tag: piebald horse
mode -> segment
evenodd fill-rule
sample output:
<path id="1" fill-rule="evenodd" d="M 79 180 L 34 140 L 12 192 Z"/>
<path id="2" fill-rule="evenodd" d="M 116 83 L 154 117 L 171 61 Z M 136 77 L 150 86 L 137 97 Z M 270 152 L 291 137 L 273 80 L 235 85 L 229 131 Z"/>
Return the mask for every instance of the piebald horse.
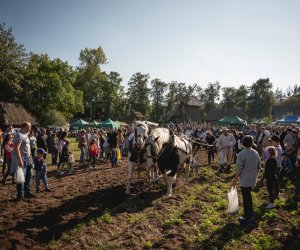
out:
<path id="1" fill-rule="evenodd" d="M 184 167 L 186 171 L 186 180 L 188 180 L 191 158 L 192 160 L 192 147 L 191 143 L 187 140 L 176 135 L 168 129 L 164 128 L 157 128 L 152 130 L 148 137 L 146 141 L 147 157 L 147 169 L 153 168 L 157 164 L 161 172 L 165 174 L 167 178 L 168 188 L 167 192 L 167 196 L 172 196 L 172 186 L 176 178 L 178 166 Z"/>
<path id="2" fill-rule="evenodd" d="M 146 163 L 146 159 L 145 142 L 151 130 L 151 126 L 157 126 L 158 124 L 147 121 L 136 121 L 134 125 L 134 132 L 128 137 L 130 144 L 129 143 L 128 165 L 128 180 L 125 194 L 129 195 L 130 193 L 130 187 L 133 171 L 135 166 L 137 165 L 144 166 L 147 172 L 149 181 L 150 181 L 156 177 L 156 176 L 152 168 L 148 170 L 147 167 Z"/>

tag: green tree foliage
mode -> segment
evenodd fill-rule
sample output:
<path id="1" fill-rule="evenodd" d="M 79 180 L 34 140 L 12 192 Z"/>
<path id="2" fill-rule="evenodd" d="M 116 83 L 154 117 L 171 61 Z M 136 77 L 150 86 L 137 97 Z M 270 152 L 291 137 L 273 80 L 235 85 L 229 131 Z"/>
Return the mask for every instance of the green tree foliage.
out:
<path id="1" fill-rule="evenodd" d="M 259 119 L 263 117 L 267 117 L 271 116 L 272 107 L 274 103 L 274 98 L 272 90 L 272 84 L 269 79 L 269 78 L 265 79 L 260 79 L 256 81 L 258 82 L 251 84 L 249 92 L 250 90 L 248 101 L 248 116 L 251 118 L 257 118 Z"/>
<path id="2" fill-rule="evenodd" d="M 249 95 L 249 91 L 246 85 L 243 84 L 239 86 L 240 87 L 236 90 L 235 103 L 235 107 L 244 110 L 248 109 L 247 108 L 247 100 Z"/>
<path id="3" fill-rule="evenodd" d="M 207 87 L 208 88 L 205 88 L 203 97 L 204 105 L 204 109 L 203 107 L 204 112 L 206 112 L 217 107 L 217 101 L 219 100 L 220 96 L 220 91 L 221 87 L 219 82 L 217 81 L 214 83 L 209 83 Z"/>
<path id="4" fill-rule="evenodd" d="M 67 119 L 71 119 L 76 112 L 83 112 L 82 97 L 82 92 L 78 90 L 74 89 L 73 85 L 76 78 L 76 74 L 71 67 L 65 62 L 63 62 L 59 59 L 50 60 L 49 55 L 38 55 L 30 53 L 30 56 L 22 84 L 23 92 L 23 96 L 22 103 L 40 120 L 41 124 L 48 125 L 44 123 L 45 116 L 52 112 L 58 111 Z"/>
<path id="5" fill-rule="evenodd" d="M 155 79 L 151 81 L 151 89 L 150 93 L 152 101 L 152 108 L 151 119 L 155 121 L 156 122 L 162 123 L 164 118 L 163 115 L 164 111 L 165 99 L 165 93 L 167 88 L 167 84 L 159 79 Z"/>
<path id="6" fill-rule="evenodd" d="M 0 100 L 9 102 L 18 101 L 23 89 L 22 90 L 21 83 L 23 79 L 23 75 L 26 62 L 26 55 L 24 47 L 16 42 L 11 28 L 6 29 L 4 24 L 0 24 L 0 90 Z"/>
<path id="7" fill-rule="evenodd" d="M 100 93 L 102 94 L 99 101 L 100 107 L 102 111 L 101 118 L 104 119 L 106 118 L 119 119 L 119 118 L 121 114 L 119 111 L 123 104 L 122 99 L 124 96 L 123 88 L 121 85 L 122 79 L 119 74 L 120 73 L 115 72 L 111 72 L 107 75 L 105 72 L 105 77 L 101 78 L 104 80 L 101 83 L 101 89 Z"/>
<path id="8" fill-rule="evenodd" d="M 223 107 L 224 108 L 235 108 L 236 106 L 236 92 L 237 92 L 236 88 L 232 87 L 223 87 L 222 90 L 223 92 L 221 104 Z"/>
<path id="9" fill-rule="evenodd" d="M 75 87 L 83 92 L 84 114 L 92 120 L 98 117 L 99 113 L 92 111 L 97 110 L 97 104 L 101 98 L 104 94 L 102 90 L 102 83 L 107 81 L 107 75 L 102 73 L 100 66 L 106 63 L 107 61 L 105 54 L 101 47 L 94 49 L 90 49 L 86 48 L 81 50 L 79 58 L 80 62 L 80 66 L 77 68 L 78 72 Z"/>
<path id="10" fill-rule="evenodd" d="M 274 93 L 275 103 L 276 104 L 278 104 L 283 103 L 283 102 L 286 98 L 286 96 L 281 89 L 277 88 Z"/>
<path id="11" fill-rule="evenodd" d="M 139 72 L 133 75 L 130 80 L 128 84 L 127 97 L 128 95 L 128 113 L 131 113 L 136 111 L 140 112 L 147 118 L 149 114 L 150 108 L 150 102 L 149 98 L 150 90 L 147 86 L 148 83 L 150 78 L 149 74 L 143 74 Z"/>

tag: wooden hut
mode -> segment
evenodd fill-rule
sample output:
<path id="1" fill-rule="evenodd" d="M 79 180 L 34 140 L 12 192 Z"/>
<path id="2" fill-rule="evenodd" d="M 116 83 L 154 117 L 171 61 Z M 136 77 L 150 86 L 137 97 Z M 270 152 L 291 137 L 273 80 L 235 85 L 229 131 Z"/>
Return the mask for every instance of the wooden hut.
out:
<path id="1" fill-rule="evenodd" d="M 4 127 L 8 125 L 12 125 L 14 127 L 18 127 L 25 122 L 29 122 L 33 125 L 37 125 L 37 120 L 29 113 L 26 110 L 22 105 L 18 103 L 14 103 L 0 102 L 0 127 Z"/>

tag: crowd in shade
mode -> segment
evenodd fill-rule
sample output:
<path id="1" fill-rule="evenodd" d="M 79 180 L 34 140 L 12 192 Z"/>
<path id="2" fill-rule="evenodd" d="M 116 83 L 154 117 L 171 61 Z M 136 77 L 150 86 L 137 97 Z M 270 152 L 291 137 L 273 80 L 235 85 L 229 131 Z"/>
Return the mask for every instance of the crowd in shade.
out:
<path id="1" fill-rule="evenodd" d="M 234 188 L 239 180 L 242 192 L 244 211 L 244 217 L 240 218 L 240 223 L 247 225 L 252 223 L 254 218 L 253 206 L 251 193 L 253 188 L 256 184 L 259 171 L 264 171 L 263 178 L 269 194 L 269 203 L 267 209 L 276 208 L 275 200 L 279 198 L 283 178 L 293 178 L 295 169 L 299 164 L 299 127 L 293 125 L 285 126 L 264 126 L 260 124 L 253 124 L 237 129 L 208 124 L 186 123 L 178 123 L 168 128 L 179 136 L 189 138 L 193 144 L 194 154 L 199 149 L 207 151 L 207 161 L 209 166 L 213 164 L 218 166 L 218 172 L 222 174 L 231 173 L 232 164 L 236 164 L 236 174 L 231 184 Z M 124 127 L 119 129 L 115 128 L 99 129 L 88 128 L 79 130 L 66 131 L 62 128 L 57 129 L 32 127 L 30 123 L 24 122 L 19 131 L 15 131 L 13 127 L 9 125 L 4 132 L 0 130 L 1 154 L 4 158 L 2 172 L 2 184 L 5 185 L 9 176 L 16 185 L 18 201 L 35 197 L 32 191 L 31 182 L 34 169 L 35 177 L 36 192 L 40 192 L 40 181 L 44 182 L 44 192 L 52 192 L 48 184 L 46 159 L 47 155 L 51 155 L 51 164 L 57 171 L 57 175 L 72 174 L 75 160 L 80 164 L 84 164 L 92 170 L 96 169 L 99 162 L 110 163 L 112 168 L 118 167 L 118 162 L 128 155 L 131 135 L 134 131 L 133 125 Z M 75 137 L 80 154 L 79 159 L 75 159 L 70 149 L 70 142 L 69 137 Z M 22 166 L 25 179 L 24 183 L 17 182 L 19 166 Z"/>

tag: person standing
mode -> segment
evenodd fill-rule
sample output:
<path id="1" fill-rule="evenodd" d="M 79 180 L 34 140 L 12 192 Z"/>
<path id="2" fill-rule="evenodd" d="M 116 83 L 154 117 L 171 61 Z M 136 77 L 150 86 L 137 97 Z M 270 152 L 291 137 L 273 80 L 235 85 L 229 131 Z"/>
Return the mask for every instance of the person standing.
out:
<path id="1" fill-rule="evenodd" d="M 52 133 L 49 140 L 49 150 L 51 154 L 52 158 L 52 166 L 57 166 L 58 152 L 58 139 L 55 133 Z"/>
<path id="2" fill-rule="evenodd" d="M 47 152 L 48 145 L 47 144 L 47 139 L 46 130 L 43 128 L 41 128 L 40 131 L 41 132 L 40 135 L 37 136 L 37 148 L 42 148 Z M 46 153 L 44 156 L 45 160 L 46 158 Z"/>
<path id="3" fill-rule="evenodd" d="M 210 166 L 212 161 L 214 161 L 214 155 L 216 151 L 216 147 L 215 144 L 216 140 L 214 135 L 209 131 L 208 130 L 207 135 L 205 139 L 206 143 L 209 144 L 209 145 L 207 149 L 208 155 L 208 165 Z"/>
<path id="4" fill-rule="evenodd" d="M 12 138 L 13 138 L 12 134 L 7 134 L 4 139 L 3 146 L 4 144 L 4 151 L 7 167 L 6 173 L 4 175 L 2 180 L 2 184 L 5 185 L 6 183 L 6 178 L 7 178 L 9 174 L 11 174 L 13 181 L 14 185 L 15 184 L 14 175 L 14 173 L 11 173 L 11 163 L 12 159 L 11 157 L 11 153 L 13 149 L 13 143 Z"/>
<path id="5" fill-rule="evenodd" d="M 51 192 L 51 190 L 48 185 L 47 174 L 47 167 L 46 162 L 43 156 L 43 155 L 47 153 L 44 149 L 40 148 L 38 148 L 37 151 L 37 155 L 34 159 L 34 166 L 36 177 L 36 192 L 39 193 L 40 191 L 40 182 L 42 179 L 44 186 L 44 191 L 47 192 Z"/>
<path id="6" fill-rule="evenodd" d="M 29 138 L 30 142 L 31 152 L 32 158 L 34 158 L 36 153 L 37 145 L 37 140 L 35 136 L 33 131 L 32 130 L 29 134 Z"/>
<path id="7" fill-rule="evenodd" d="M 250 226 L 253 222 L 254 218 L 254 214 L 252 198 L 251 192 L 253 187 L 256 185 L 257 178 L 260 168 L 260 158 L 258 152 L 252 148 L 253 144 L 253 137 L 248 135 L 243 137 L 242 143 L 245 149 L 239 153 L 237 157 L 237 165 L 235 177 L 232 181 L 231 186 L 234 187 L 236 186 L 238 179 L 240 182 L 240 186 L 242 194 L 244 212 L 244 216 L 239 219 L 240 225 Z"/>
<path id="8" fill-rule="evenodd" d="M 87 141 L 85 133 L 85 130 L 83 130 L 82 129 L 81 134 L 79 138 L 78 147 L 79 148 L 81 152 L 80 157 L 80 163 L 83 163 L 87 157 L 86 154 L 87 156 Z"/>
<path id="9" fill-rule="evenodd" d="M 15 172 L 16 173 L 19 167 L 23 169 L 24 174 L 25 178 L 25 183 L 17 183 L 17 200 L 20 201 L 25 199 L 23 198 L 29 198 L 36 197 L 32 194 L 31 189 L 32 173 L 33 163 L 32 156 L 31 158 L 30 141 L 28 135 L 31 129 L 31 124 L 28 122 L 24 122 L 21 126 L 20 132 L 15 134 L 13 141 L 14 149 L 12 153 L 11 173 Z"/>
<path id="10" fill-rule="evenodd" d="M 276 151 L 275 147 L 270 146 L 267 150 L 269 151 L 270 156 L 268 160 L 266 161 L 264 177 L 266 180 L 266 184 L 269 195 L 269 199 L 270 203 L 266 206 L 266 209 L 271 209 L 276 207 L 274 202 L 276 195 L 276 182 L 278 181 L 277 178 L 277 166 L 276 155 Z"/>
<path id="11" fill-rule="evenodd" d="M 226 172 L 224 171 L 227 170 L 229 172 L 231 167 L 231 163 L 233 152 L 233 147 L 236 143 L 236 139 L 235 138 L 232 134 L 228 132 L 228 128 L 224 127 L 221 129 L 222 133 L 218 139 L 217 142 L 217 147 L 220 148 L 220 172 Z M 227 167 L 225 170 L 225 167 L 224 166 L 226 162 Z"/>
<path id="12" fill-rule="evenodd" d="M 117 163 L 116 153 L 117 147 L 117 132 L 115 131 L 111 131 L 108 135 L 108 142 L 111 154 L 111 163 L 112 167 L 116 167 Z"/>

